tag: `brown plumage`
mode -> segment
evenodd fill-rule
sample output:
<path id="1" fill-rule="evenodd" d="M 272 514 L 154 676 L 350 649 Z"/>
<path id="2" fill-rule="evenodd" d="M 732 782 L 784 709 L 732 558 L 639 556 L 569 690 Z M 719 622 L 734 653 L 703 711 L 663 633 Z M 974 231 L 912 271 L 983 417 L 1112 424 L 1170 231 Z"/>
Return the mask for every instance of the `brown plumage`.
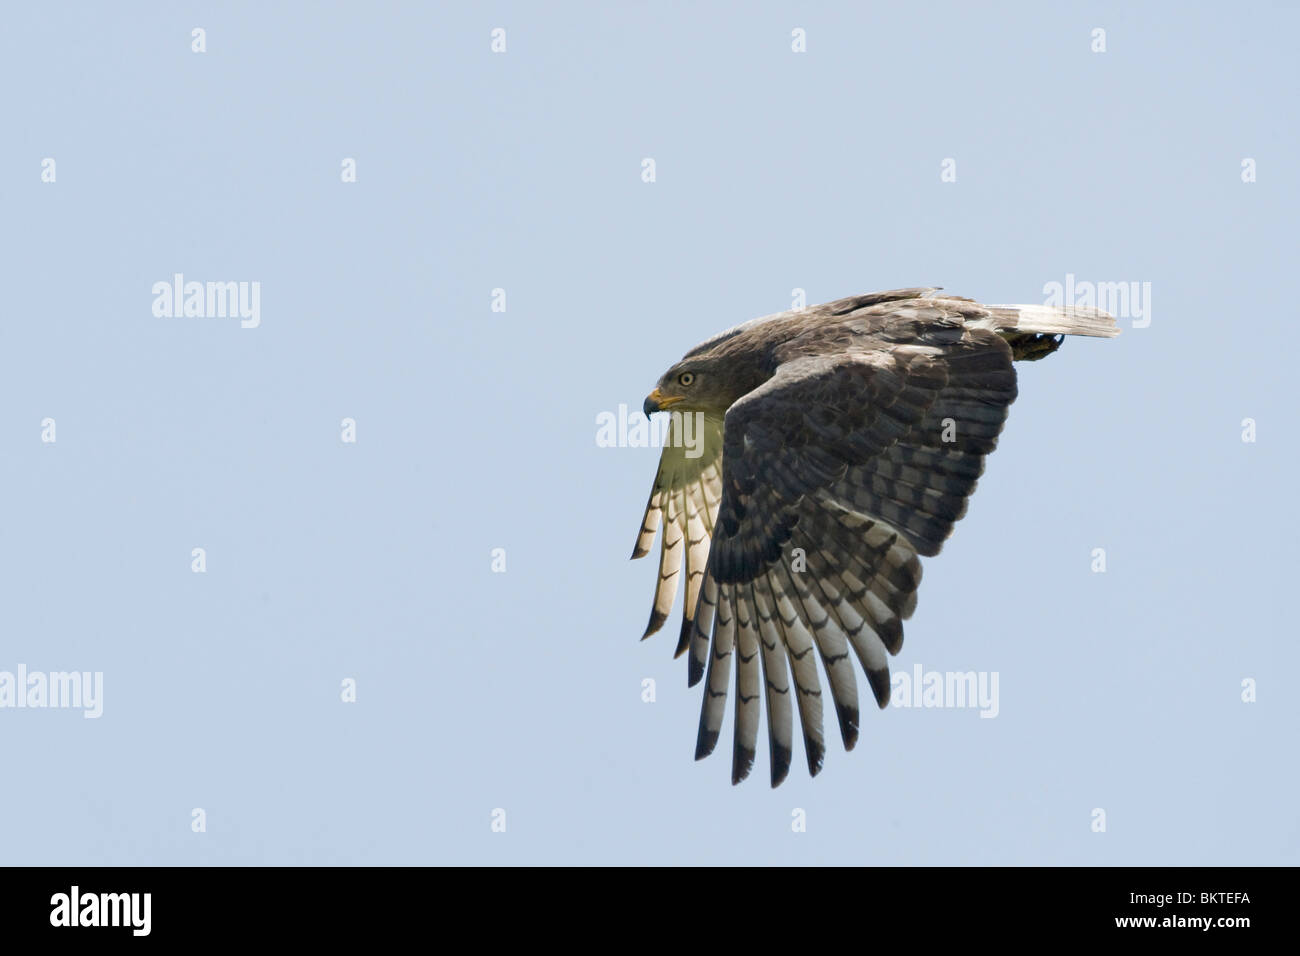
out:
<path id="1" fill-rule="evenodd" d="M 846 750 L 858 740 L 857 678 L 849 656 L 857 657 L 879 708 L 890 700 L 888 657 L 902 648 L 902 622 L 914 611 L 921 572 L 919 557 L 935 555 L 962 515 L 1018 391 L 1012 361 L 1039 359 L 1056 350 L 1065 334 L 1111 337 L 1119 332 L 1113 317 L 1093 309 L 1038 306 L 986 306 L 925 287 L 858 296 L 753 320 L 705 341 L 667 371 L 644 404 L 646 413 L 671 409 L 673 420 L 632 557 L 645 556 L 662 524 L 659 578 L 646 638 L 661 627 L 671 610 L 684 565 L 687 595 L 676 654 L 688 653 L 688 682 L 706 681 L 695 756 L 711 754 L 719 738 L 733 668 L 735 672 L 733 783 L 748 776 L 756 755 L 760 696 L 766 701 L 773 787 L 784 779 L 792 762 L 792 714 L 798 710 L 809 771 L 815 776 L 823 762 L 821 659 Z M 679 413 L 697 415 L 702 441 L 692 458 Z"/>

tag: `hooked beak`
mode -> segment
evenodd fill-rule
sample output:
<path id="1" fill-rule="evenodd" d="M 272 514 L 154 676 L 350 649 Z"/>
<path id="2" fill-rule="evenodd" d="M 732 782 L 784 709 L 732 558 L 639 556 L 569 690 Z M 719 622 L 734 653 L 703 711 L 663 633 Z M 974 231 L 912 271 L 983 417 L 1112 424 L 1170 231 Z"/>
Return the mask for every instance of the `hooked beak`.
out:
<path id="1" fill-rule="evenodd" d="M 647 397 L 643 404 L 643 412 L 648 417 L 655 412 L 662 411 L 684 400 L 684 396 L 664 396 L 659 389 L 655 388 Z"/>

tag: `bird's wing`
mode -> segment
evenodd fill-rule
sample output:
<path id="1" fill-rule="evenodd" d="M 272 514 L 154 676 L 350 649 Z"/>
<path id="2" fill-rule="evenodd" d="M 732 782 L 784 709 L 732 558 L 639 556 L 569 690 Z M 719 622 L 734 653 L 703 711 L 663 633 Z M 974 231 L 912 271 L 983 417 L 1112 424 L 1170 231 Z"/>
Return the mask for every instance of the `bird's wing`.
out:
<path id="1" fill-rule="evenodd" d="M 720 498 L 723 419 L 694 413 L 688 421 L 674 413 L 632 556 L 634 560 L 648 554 L 662 525 L 659 575 L 649 621 L 642 640 L 655 633 L 664 625 L 673 608 L 684 557 L 687 581 L 683 618 L 675 656 L 680 656 L 687 648 Z M 714 336 L 686 354 L 695 356 L 757 324 L 798 316 L 814 328 L 819 321 L 866 310 L 894 307 L 900 302 L 922 299 L 938 290 L 933 287 L 916 287 L 852 296 L 801 309 L 757 318 Z M 700 432 L 702 453 L 697 455 L 686 439 L 693 439 Z"/>
<path id="2" fill-rule="evenodd" d="M 684 557 L 687 579 L 685 608 L 677 653 L 685 651 L 719 504 L 721 483 L 722 419 L 701 414 L 672 413 L 667 437 L 632 556 L 637 559 L 648 554 L 661 523 L 663 528 L 658 578 L 653 606 L 643 640 L 660 629 L 672 610 Z"/>
<path id="3" fill-rule="evenodd" d="M 697 760 L 711 752 L 718 741 L 734 659 L 736 678 L 733 783 L 747 777 L 755 758 L 760 689 L 767 699 L 772 786 L 784 780 L 792 760 L 792 710 L 799 709 L 810 773 L 817 774 L 823 761 L 822 698 L 815 658 L 823 660 L 846 749 L 853 747 L 858 733 L 857 689 L 849 649 L 858 657 L 880 707 L 889 700 L 888 655 L 901 649 L 903 621 L 913 612 L 921 571 L 917 555 L 935 555 L 963 512 L 1017 392 L 1010 348 L 996 331 L 965 327 L 957 311 L 936 309 L 919 321 L 910 316 L 878 338 L 859 338 L 852 348 L 803 355 L 793 342 L 773 378 L 735 403 L 725 416 L 720 500 L 703 584 L 690 635 L 690 683 L 707 675 L 697 745 Z"/>

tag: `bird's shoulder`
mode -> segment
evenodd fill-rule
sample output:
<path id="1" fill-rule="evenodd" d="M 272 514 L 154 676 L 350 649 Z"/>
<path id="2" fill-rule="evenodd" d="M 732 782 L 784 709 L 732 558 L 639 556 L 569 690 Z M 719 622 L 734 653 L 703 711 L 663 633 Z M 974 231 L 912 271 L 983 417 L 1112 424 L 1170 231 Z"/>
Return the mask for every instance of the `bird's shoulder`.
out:
<path id="1" fill-rule="evenodd" d="M 684 358 L 742 352 L 761 347 L 771 348 L 800 337 L 806 337 L 806 347 L 832 349 L 855 338 L 885 330 L 893 323 L 910 321 L 923 316 L 940 314 L 933 303 L 939 287 L 914 287 L 851 296 L 811 306 L 797 308 L 752 319 L 712 336 L 688 352 Z M 954 298 L 951 302 L 971 302 Z"/>

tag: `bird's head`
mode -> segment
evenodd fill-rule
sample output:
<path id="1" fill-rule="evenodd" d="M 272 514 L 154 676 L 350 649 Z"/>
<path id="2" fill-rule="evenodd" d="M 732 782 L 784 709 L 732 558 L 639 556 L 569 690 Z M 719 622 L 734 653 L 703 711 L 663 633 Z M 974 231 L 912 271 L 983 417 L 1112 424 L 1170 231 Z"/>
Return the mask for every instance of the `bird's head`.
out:
<path id="1" fill-rule="evenodd" d="M 720 418 L 735 400 L 747 390 L 738 392 L 730 376 L 724 374 L 718 364 L 703 358 L 692 357 L 677 363 L 663 375 L 654 389 L 644 401 L 643 410 L 647 416 L 658 411 L 702 412 Z"/>

